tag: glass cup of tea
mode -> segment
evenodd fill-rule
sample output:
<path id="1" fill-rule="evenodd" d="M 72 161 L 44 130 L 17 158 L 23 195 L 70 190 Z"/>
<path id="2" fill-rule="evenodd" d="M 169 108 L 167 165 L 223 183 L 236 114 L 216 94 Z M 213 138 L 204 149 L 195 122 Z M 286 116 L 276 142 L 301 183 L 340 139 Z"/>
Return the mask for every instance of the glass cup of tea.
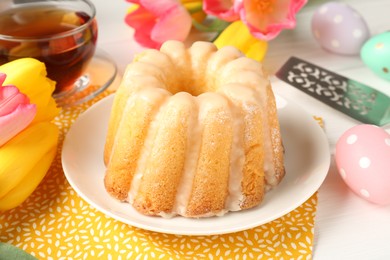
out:
<path id="1" fill-rule="evenodd" d="M 106 88 L 114 79 L 116 72 L 116 67 L 106 54 L 96 51 L 98 31 L 96 19 L 96 10 L 92 2 L 88 0 L 0 0 L 0 65 L 19 58 L 28 57 L 35 58 L 45 63 L 48 77 L 56 82 L 56 87 L 53 95 L 60 106 L 67 106 L 81 103 L 95 96 Z M 87 70 L 91 70 L 91 66 L 99 67 L 99 82 L 94 82 Z M 102 79 L 102 70 L 106 75 Z"/>

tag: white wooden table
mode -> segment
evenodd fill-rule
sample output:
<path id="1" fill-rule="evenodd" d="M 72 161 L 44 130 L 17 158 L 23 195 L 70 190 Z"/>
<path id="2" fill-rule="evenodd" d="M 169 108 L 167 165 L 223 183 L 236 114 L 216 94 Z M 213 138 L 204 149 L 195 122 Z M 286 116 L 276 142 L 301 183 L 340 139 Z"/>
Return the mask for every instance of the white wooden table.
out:
<path id="1" fill-rule="evenodd" d="M 318 209 L 315 228 L 314 259 L 390 259 L 390 206 L 382 207 L 371 204 L 359 198 L 348 189 L 339 176 L 332 160 L 332 165 L 327 178 L 321 187 L 319 193 Z M 269 44 L 269 50 L 265 59 L 265 66 L 272 74 L 292 55 L 296 56 L 343 75 L 370 85 L 390 95 L 390 82 L 381 79 L 373 74 L 362 62 L 358 56 L 343 56 L 332 54 L 321 49 L 312 36 L 310 28 L 310 23 L 313 12 L 318 6 L 327 1 L 319 0 L 310 0 L 308 5 L 298 14 L 297 27 L 295 31 L 285 31 Z M 124 0 L 109 1 L 101 0 L 91 0 L 96 4 L 99 27 L 99 34 L 98 47 L 109 53 L 116 62 L 120 73 L 123 73 L 126 66 L 132 59 L 134 55 L 142 49 L 132 38 L 133 31 L 124 22 L 124 17 L 129 4 Z M 325 124 L 325 130 L 333 154 L 335 144 L 341 134 L 349 128 L 360 123 L 329 107 L 301 92 L 273 78 L 273 85 L 276 93 L 294 100 L 311 114 L 323 117 Z M 369 1 L 357 0 L 344 1 L 357 10 L 365 19 L 373 35 L 390 29 L 390 0 L 375 0 Z M 389 128 L 385 129 L 390 132 Z"/>

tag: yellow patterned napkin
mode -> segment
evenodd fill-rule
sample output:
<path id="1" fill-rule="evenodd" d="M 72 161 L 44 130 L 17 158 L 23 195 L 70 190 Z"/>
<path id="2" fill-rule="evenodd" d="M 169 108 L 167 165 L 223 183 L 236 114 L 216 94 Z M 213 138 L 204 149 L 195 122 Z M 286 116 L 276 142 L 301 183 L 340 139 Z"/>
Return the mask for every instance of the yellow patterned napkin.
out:
<path id="1" fill-rule="evenodd" d="M 97 98 L 82 105 L 63 110 L 55 120 L 61 131 L 60 148 L 51 168 L 43 181 L 31 196 L 19 208 L 0 214 L 0 242 L 9 243 L 26 251 L 39 259 L 147 259 L 215 259 L 311 259 L 317 197 L 317 193 L 295 210 L 280 218 L 271 222 L 249 230 L 230 234 L 207 236 L 194 236 L 172 235 L 152 232 L 136 228 L 120 222 L 96 210 L 76 194 L 67 181 L 64 175 L 61 164 L 61 156 L 62 142 L 67 131 L 78 115 L 99 99 L 111 93 L 107 91 Z"/>

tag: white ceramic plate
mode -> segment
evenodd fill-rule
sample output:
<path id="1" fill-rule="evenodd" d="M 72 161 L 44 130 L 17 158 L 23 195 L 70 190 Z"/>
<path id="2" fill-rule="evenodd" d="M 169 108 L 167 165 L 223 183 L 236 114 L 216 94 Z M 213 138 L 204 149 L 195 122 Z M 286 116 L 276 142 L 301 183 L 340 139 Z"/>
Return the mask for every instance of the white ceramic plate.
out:
<path id="1" fill-rule="evenodd" d="M 113 100 L 113 94 L 98 102 L 81 115 L 72 126 L 65 139 L 62 154 L 62 161 L 64 172 L 70 184 L 81 197 L 100 211 L 118 220 L 133 226 L 153 231 L 173 234 L 192 235 L 206 235 L 236 232 L 258 226 L 276 219 L 297 208 L 315 193 L 325 179 L 330 163 L 330 156 L 327 139 L 323 131 L 312 117 L 292 102 L 277 96 L 277 101 L 283 140 L 286 152 L 285 156 L 286 176 L 278 187 L 266 194 L 265 199 L 261 205 L 253 209 L 229 213 L 221 217 L 194 219 L 179 217 L 168 219 L 144 216 L 133 209 L 129 203 L 122 203 L 112 198 L 105 190 L 103 182 L 105 171 L 103 160 L 103 150 L 110 111 Z"/>

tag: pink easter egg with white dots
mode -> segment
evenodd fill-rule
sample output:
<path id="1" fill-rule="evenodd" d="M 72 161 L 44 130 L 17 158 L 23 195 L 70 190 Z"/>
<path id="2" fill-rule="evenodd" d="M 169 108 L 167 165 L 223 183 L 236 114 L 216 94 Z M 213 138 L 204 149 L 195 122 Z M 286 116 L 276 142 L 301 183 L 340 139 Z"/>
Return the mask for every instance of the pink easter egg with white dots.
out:
<path id="1" fill-rule="evenodd" d="M 334 2 L 329 2 L 320 6 L 315 12 L 312 18 L 312 32 L 317 42 L 325 49 L 334 53 L 340 54 L 351 55 L 359 54 L 361 48 L 370 35 L 368 27 L 364 19 L 358 12 L 348 5 L 344 3 Z"/>
<path id="2" fill-rule="evenodd" d="M 338 171 L 342 178 L 349 187 L 352 190 L 361 197 L 370 202 L 383 205 L 390 204 L 390 135 L 384 130 L 374 125 L 363 124 L 353 127 L 345 132 L 337 141 L 335 157 Z"/>

